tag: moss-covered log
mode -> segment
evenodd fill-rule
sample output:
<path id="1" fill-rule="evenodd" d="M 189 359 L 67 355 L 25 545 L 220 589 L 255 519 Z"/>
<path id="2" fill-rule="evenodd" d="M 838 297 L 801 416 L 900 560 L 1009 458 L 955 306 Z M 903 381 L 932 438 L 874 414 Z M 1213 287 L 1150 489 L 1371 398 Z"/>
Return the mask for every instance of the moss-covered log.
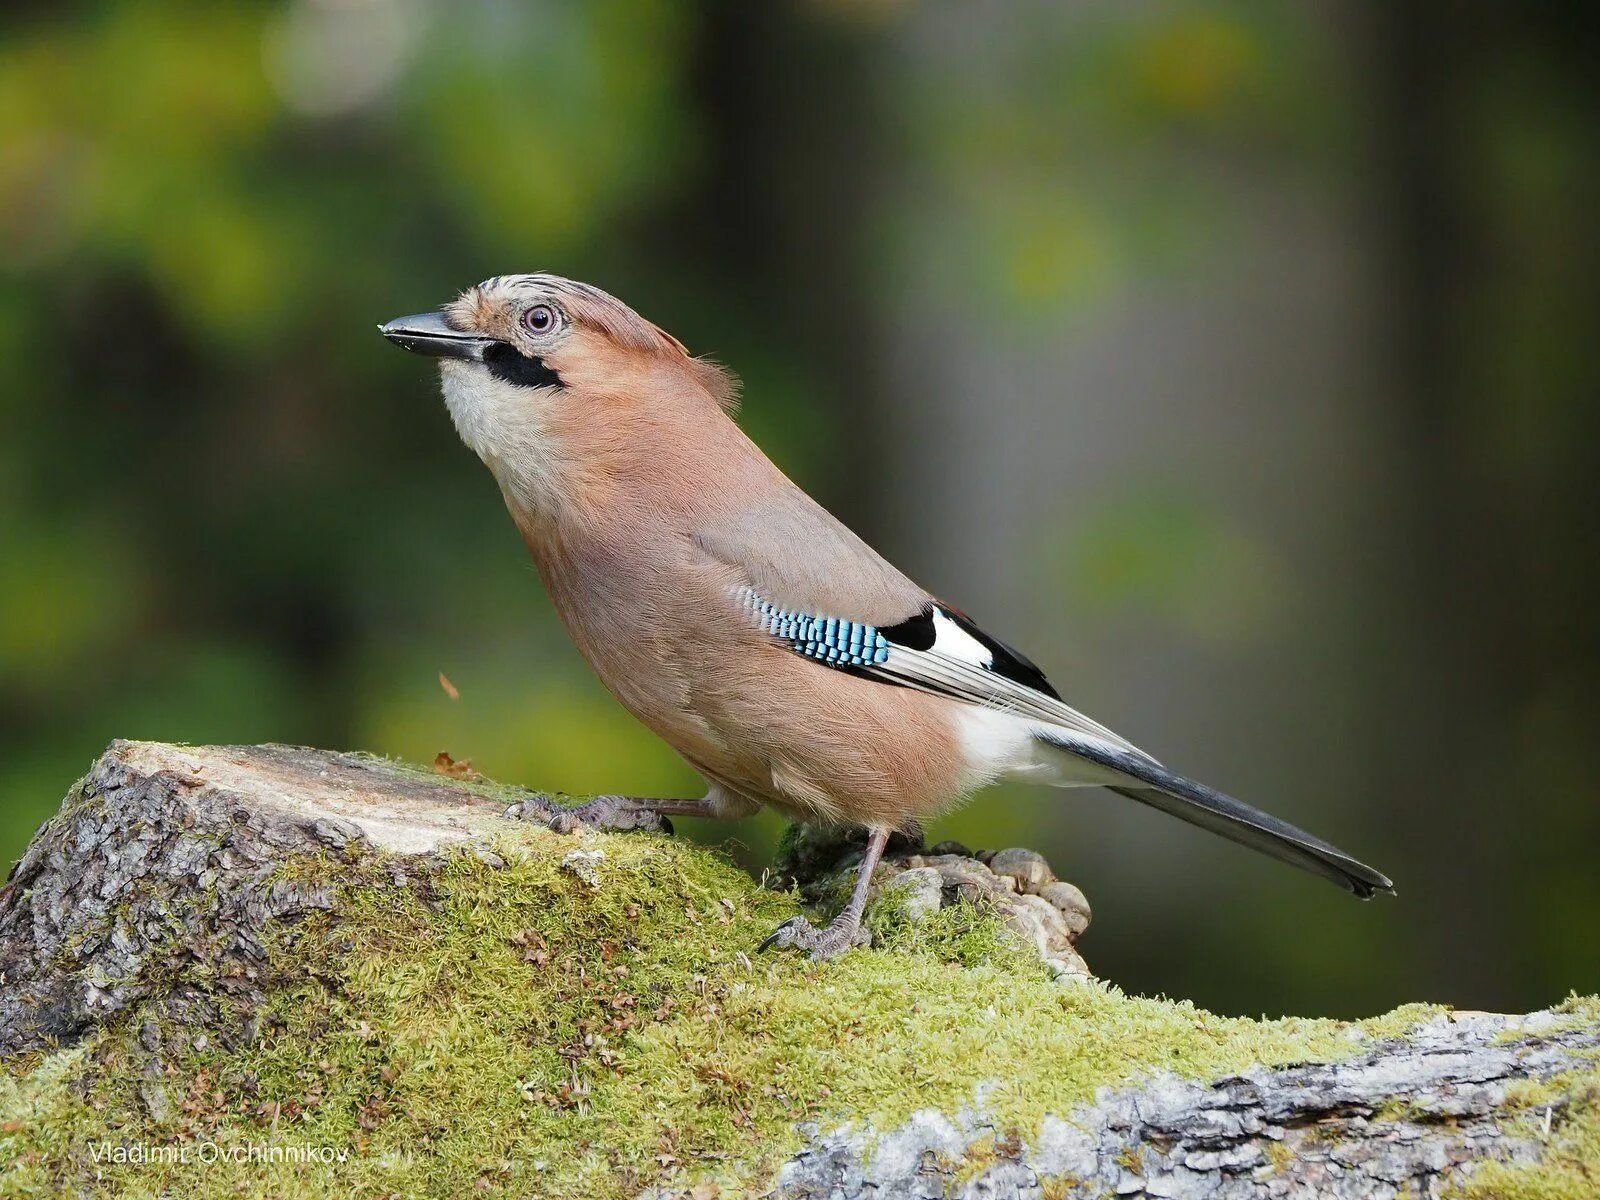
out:
<path id="1" fill-rule="evenodd" d="M 797 895 L 762 887 L 712 851 L 656 834 L 559 833 L 503 813 L 545 811 L 521 792 L 360 756 L 274 747 L 194 748 L 116 742 L 37 835 L 0 898 L 0 1195 L 728 1197 L 1050 1196 L 1592 1196 L 1600 1193 L 1600 1005 L 1579 999 L 1517 1018 L 1413 1006 L 1367 1021 L 1223 1019 L 1182 1003 L 1135 998 L 1085 976 L 1073 943 L 1088 917 L 1082 897 L 1026 852 L 970 857 L 958 846 L 903 850 L 871 918 L 875 946 L 826 965 L 753 953 L 762 936 L 797 910 Z M 788 845 L 784 865 L 817 900 L 838 880 L 840 850 L 801 837 Z"/>

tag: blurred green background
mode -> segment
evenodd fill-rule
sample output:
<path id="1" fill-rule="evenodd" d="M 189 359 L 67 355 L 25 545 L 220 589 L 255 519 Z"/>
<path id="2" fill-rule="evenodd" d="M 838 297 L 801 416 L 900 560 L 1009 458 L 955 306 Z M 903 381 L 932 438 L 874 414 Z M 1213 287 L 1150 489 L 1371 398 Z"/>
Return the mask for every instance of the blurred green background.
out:
<path id="1" fill-rule="evenodd" d="M 488 475 L 455 440 L 426 365 L 382 343 L 372 327 L 492 274 L 545 268 L 596 281 L 744 377 L 746 426 L 786 469 L 916 577 L 1037 657 L 1072 701 L 1180 768 L 1310 827 L 1394 875 L 1400 898 L 1359 906 L 1318 882 L 1100 793 L 993 791 L 931 832 L 980 846 L 1035 845 L 1095 903 L 1085 956 L 1108 979 L 1234 1012 L 1358 1013 L 1412 998 L 1518 1010 L 1600 987 L 1600 806 L 1596 783 L 1600 253 L 1595 32 L 1578 5 L 1304 3 L 547 3 L 308 0 L 285 4 L 9 4 L 0 35 L 0 853 L 8 861 L 109 738 L 308 742 L 429 760 L 442 749 L 499 778 L 573 791 L 682 792 L 694 777 L 604 694 L 559 631 Z M 779 827 L 769 815 L 735 826 L 684 825 L 760 867 Z"/>

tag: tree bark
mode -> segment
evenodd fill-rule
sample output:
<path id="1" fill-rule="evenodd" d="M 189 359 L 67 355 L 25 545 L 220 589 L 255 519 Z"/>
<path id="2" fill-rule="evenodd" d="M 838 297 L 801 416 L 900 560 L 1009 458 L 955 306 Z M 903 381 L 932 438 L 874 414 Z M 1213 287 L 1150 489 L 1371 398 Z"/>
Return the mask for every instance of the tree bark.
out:
<path id="1" fill-rule="evenodd" d="M 867 1152 L 861 1133 L 845 1129 L 813 1136 L 810 1146 L 784 1168 L 782 1194 L 799 1197 L 947 1196 L 1028 1197 L 1041 1195 L 1046 1180 L 1068 1180 L 1061 1197 L 1144 1196 L 1182 1200 L 1302 1197 L 1348 1200 L 1437 1195 L 1440 1184 L 1484 1161 L 1537 1161 L 1551 1125 L 1573 1101 L 1567 1094 L 1536 1110 L 1548 1116 L 1535 1132 L 1508 1130 L 1508 1087 L 1518 1081 L 1546 1080 L 1591 1064 L 1600 1034 L 1593 1026 L 1552 1031 L 1554 1013 L 1515 1016 L 1458 1012 L 1345 1062 L 1249 1071 L 1209 1082 L 1162 1078 L 1104 1096 L 1061 1120 L 1050 1118 L 1033 1145 L 1010 1144 L 977 1113 L 924 1114 Z M 982 1173 L 982 1189 L 961 1185 L 972 1147 L 995 1145 L 996 1161 Z"/>
<path id="2" fill-rule="evenodd" d="M 472 836 L 478 824 L 504 810 L 492 797 L 367 756 L 278 747 L 191 747 L 117 740 L 69 795 L 60 815 L 43 825 L 11 872 L 0 906 L 0 1058 L 51 1044 L 67 1044 L 165 984 L 182 981 L 153 955 L 166 955 L 174 939 L 213 966 L 231 993 L 246 997 L 264 989 L 269 964 L 260 938 L 270 924 L 333 907 L 329 887 L 277 879 L 278 868 L 292 855 L 339 851 L 362 843 L 421 859 Z M 179 1017 L 207 1020 L 205 994 L 177 987 L 169 998 Z"/>
<path id="3" fill-rule="evenodd" d="M 397 883 L 427 874 L 453 846 L 493 857 L 483 843 L 523 791 L 447 777 L 365 756 L 282 747 L 191 747 L 119 741 L 111 746 L 35 838 L 0 895 L 0 1060 L 72 1044 L 152 998 L 185 1029 L 242 1045 L 255 1035 L 246 1014 L 273 988 L 277 970 L 264 946 L 273 927 L 319 911 L 337 916 L 337 893 L 326 883 L 300 882 L 280 869 L 293 855 L 349 855 L 373 848 Z M 1581 1072 L 1592 1072 L 1600 1035 L 1589 1008 L 1518 1016 L 1452 1012 L 1337 1062 L 1256 1068 L 1212 1081 L 1159 1076 L 1100 1093 L 1094 1103 L 1051 1116 L 1027 1143 L 987 1121 L 981 1090 L 959 1111 L 924 1110 L 898 1129 L 878 1130 L 860 1123 L 803 1128 L 804 1147 L 780 1166 L 774 1194 L 789 1197 L 1101 1196 L 1232 1197 L 1428 1195 L 1482 1161 L 1536 1162 L 1554 1125 L 1596 1105 Z M 1002 905 L 1009 888 L 993 883 L 1008 871 L 1049 871 L 1017 851 L 966 859 L 964 848 L 900 858 L 899 869 L 952 878 L 963 895 Z M 825 874 L 839 862 L 800 840 L 788 847 L 791 872 Z M 1046 957 L 1076 954 L 1039 933 L 1036 948 Z M 143 1093 L 153 1109 L 164 1103 L 161 1087 Z M 204 987 L 191 968 L 205 964 Z"/>

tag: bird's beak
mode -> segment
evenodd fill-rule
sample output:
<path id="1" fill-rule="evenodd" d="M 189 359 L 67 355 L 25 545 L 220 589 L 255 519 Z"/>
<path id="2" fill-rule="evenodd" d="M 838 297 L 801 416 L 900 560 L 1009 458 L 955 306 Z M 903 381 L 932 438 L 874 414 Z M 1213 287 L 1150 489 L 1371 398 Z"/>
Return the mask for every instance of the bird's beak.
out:
<path id="1" fill-rule="evenodd" d="M 396 318 L 378 327 L 383 336 L 403 349 L 428 356 L 483 360 L 489 348 L 497 344 L 496 339 L 455 330 L 448 325 L 440 313 L 432 312 Z"/>

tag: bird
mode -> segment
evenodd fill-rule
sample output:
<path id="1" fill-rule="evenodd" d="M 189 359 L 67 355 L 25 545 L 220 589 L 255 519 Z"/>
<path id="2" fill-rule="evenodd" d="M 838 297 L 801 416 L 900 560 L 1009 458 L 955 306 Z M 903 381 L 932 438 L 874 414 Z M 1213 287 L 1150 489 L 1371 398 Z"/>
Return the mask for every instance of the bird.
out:
<path id="1" fill-rule="evenodd" d="M 1001 778 L 1066 787 L 1099 785 L 1331 881 L 1363 899 L 1395 890 L 1389 878 L 1312 834 L 1182 775 L 1068 704 L 1034 662 L 898 570 L 782 472 L 737 424 L 738 383 L 733 375 L 596 286 L 545 272 L 487 278 L 435 311 L 392 319 L 378 328 L 392 344 L 438 360 L 444 403 L 460 437 L 492 473 L 562 623 L 590 667 L 623 707 L 676 751 L 708 784 L 700 799 L 601 796 L 571 811 L 571 820 L 624 829 L 675 815 L 740 818 L 769 806 L 793 820 L 865 830 L 866 846 L 848 902 L 825 927 L 792 917 L 761 943 L 825 960 L 870 941 L 862 922 L 874 872 L 893 833 L 912 833 Z"/>

